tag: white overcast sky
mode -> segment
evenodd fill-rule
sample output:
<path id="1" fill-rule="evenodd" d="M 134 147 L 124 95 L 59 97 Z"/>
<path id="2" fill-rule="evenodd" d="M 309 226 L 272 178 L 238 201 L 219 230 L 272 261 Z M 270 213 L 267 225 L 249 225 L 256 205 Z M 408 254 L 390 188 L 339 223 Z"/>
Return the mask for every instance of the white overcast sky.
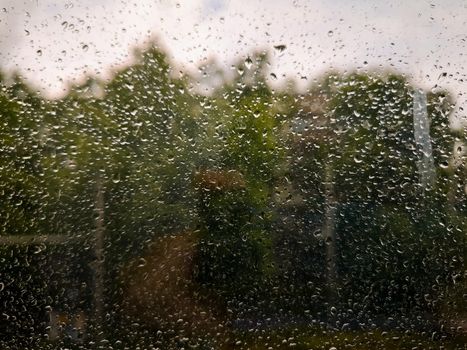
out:
<path id="1" fill-rule="evenodd" d="M 299 77 L 306 76 L 308 82 L 327 69 L 360 69 L 389 68 L 406 74 L 414 81 L 428 89 L 437 85 L 450 90 L 458 101 L 457 117 L 465 117 L 467 94 L 467 0 L 197 0 L 0 0 L 0 67 L 17 70 L 50 97 L 59 96 L 70 81 L 82 78 L 84 73 L 106 77 L 112 69 L 128 62 L 131 48 L 155 36 L 171 59 L 186 70 L 191 70 L 207 59 L 215 58 L 227 67 L 236 59 L 245 58 L 254 49 L 271 50 L 271 70 L 280 80 L 285 76 L 306 82 Z M 280 54 L 272 48 L 276 45 L 286 45 L 286 50 Z"/>

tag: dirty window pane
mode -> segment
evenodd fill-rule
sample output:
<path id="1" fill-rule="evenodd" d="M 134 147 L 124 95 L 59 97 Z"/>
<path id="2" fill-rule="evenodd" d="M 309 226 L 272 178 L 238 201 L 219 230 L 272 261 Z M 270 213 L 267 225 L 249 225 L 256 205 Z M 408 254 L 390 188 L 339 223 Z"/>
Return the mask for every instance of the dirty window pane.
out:
<path id="1" fill-rule="evenodd" d="M 467 291 L 466 266 L 467 204 L 466 58 L 467 4 L 463 1 L 239 1 L 217 0 L 171 1 L 165 0 L 103 1 L 3 0 L 0 11 L 0 349 L 464 349 L 467 338 Z"/>

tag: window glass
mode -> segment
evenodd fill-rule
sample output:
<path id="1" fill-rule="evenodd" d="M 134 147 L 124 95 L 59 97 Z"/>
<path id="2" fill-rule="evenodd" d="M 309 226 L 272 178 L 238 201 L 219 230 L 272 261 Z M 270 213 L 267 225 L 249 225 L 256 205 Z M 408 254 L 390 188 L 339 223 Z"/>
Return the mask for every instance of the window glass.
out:
<path id="1" fill-rule="evenodd" d="M 161 1 L 49 0 L 23 1 L 3 0 L 0 11 L 0 349 L 464 349 L 467 338 L 466 236 L 467 232 L 466 101 L 465 68 L 467 5 L 463 0 L 429 1 L 239 1 L 219 0 Z"/>

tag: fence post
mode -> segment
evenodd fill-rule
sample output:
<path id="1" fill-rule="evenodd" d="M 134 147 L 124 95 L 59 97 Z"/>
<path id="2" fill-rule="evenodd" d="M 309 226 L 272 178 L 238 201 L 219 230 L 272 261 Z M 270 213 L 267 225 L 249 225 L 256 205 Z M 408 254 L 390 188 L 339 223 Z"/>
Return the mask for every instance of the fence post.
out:
<path id="1" fill-rule="evenodd" d="M 334 183 L 333 164 L 330 162 L 325 165 L 325 181 L 324 185 L 325 193 L 325 212 L 324 223 L 322 231 L 325 245 L 326 259 L 326 281 L 328 297 L 327 298 L 330 305 L 335 301 L 336 292 L 337 284 L 336 286 L 337 272 L 336 251 L 337 247 L 335 227 L 336 207 L 337 203 L 335 194 Z"/>
<path id="2" fill-rule="evenodd" d="M 96 326 L 100 328 L 99 331 L 102 332 L 103 312 L 103 298 L 104 290 L 103 292 L 104 266 L 104 234 L 105 230 L 104 219 L 104 189 L 100 175 L 96 175 L 96 186 L 95 209 L 96 215 L 94 245 L 95 260 L 94 269 L 94 292 L 93 296 L 94 300 L 94 314 Z"/>

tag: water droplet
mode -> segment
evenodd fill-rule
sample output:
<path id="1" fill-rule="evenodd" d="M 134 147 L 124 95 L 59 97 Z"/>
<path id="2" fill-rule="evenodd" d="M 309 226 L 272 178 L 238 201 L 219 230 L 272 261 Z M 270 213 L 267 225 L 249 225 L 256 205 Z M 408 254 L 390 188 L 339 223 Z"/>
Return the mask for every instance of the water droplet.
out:
<path id="1" fill-rule="evenodd" d="M 82 47 L 82 48 L 84 51 L 88 51 L 89 47 L 87 44 L 84 44 Z"/>
<path id="2" fill-rule="evenodd" d="M 330 38 L 331 37 L 334 35 L 334 32 L 331 30 L 329 30 L 327 34 Z"/>
<path id="3" fill-rule="evenodd" d="M 445 78 L 447 76 L 447 72 L 443 72 L 439 75 L 438 79 Z"/>
<path id="4" fill-rule="evenodd" d="M 40 50 L 37 50 L 36 52 L 38 56 L 42 56 L 42 50 L 38 49 Z"/>
<path id="5" fill-rule="evenodd" d="M 34 254 L 38 254 L 42 252 L 44 250 L 45 246 L 43 245 L 37 245 L 34 250 L 33 253 Z"/>
<path id="6" fill-rule="evenodd" d="M 246 57 L 248 58 L 245 61 L 245 67 L 248 69 L 250 69 L 253 63 L 250 57 Z"/>
<path id="7" fill-rule="evenodd" d="M 274 48 L 276 50 L 279 52 L 281 52 L 285 51 L 286 47 L 286 45 L 281 44 L 279 45 L 275 45 Z"/>
<path id="8" fill-rule="evenodd" d="M 140 258 L 138 262 L 138 267 L 142 267 L 146 266 L 147 262 L 146 259 L 142 258 Z"/>

